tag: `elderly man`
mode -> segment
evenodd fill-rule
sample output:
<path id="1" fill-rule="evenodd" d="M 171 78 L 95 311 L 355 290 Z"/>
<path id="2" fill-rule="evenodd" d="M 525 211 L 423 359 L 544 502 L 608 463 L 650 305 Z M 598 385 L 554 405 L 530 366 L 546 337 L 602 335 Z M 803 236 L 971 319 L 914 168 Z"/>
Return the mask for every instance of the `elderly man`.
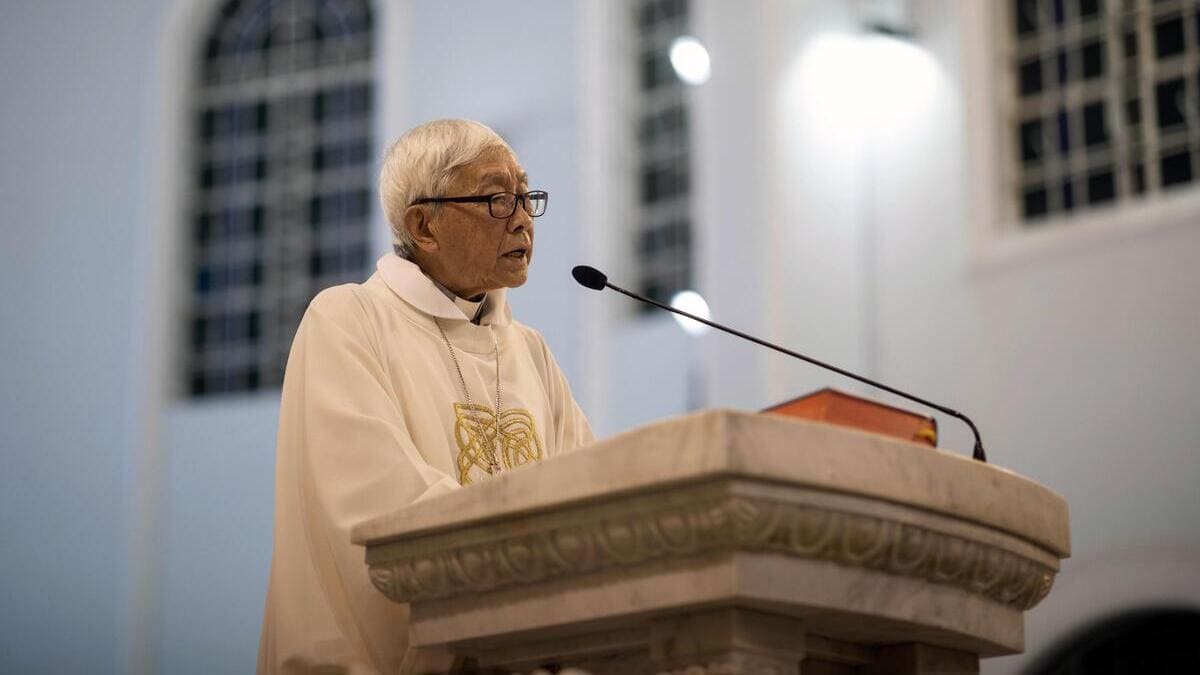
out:
<path id="1" fill-rule="evenodd" d="M 504 289 L 525 283 L 533 250 L 534 219 L 544 213 L 549 195 L 529 188 L 526 174 L 505 141 L 484 125 L 468 120 L 438 120 L 410 130 L 390 148 L 381 171 L 380 197 L 391 228 L 396 253 L 384 256 L 367 282 L 329 288 L 313 299 L 295 336 L 283 387 L 277 450 L 274 552 L 257 667 L 260 673 L 381 673 L 443 671 L 448 665 L 437 656 L 407 650 L 407 606 L 390 602 L 370 585 L 362 549 L 350 544 L 350 528 L 358 522 L 586 444 L 594 437 L 541 335 L 512 319 Z"/>

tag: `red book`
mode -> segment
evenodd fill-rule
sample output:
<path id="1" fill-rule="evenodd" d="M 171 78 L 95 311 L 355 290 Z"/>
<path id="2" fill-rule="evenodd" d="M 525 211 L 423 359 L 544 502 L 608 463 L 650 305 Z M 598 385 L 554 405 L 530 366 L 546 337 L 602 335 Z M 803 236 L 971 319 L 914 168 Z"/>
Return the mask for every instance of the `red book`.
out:
<path id="1" fill-rule="evenodd" d="M 833 425 L 849 427 L 936 447 L 937 441 L 937 424 L 935 419 L 871 400 L 855 396 L 829 388 L 824 389 L 766 408 L 763 412 L 825 422 Z"/>

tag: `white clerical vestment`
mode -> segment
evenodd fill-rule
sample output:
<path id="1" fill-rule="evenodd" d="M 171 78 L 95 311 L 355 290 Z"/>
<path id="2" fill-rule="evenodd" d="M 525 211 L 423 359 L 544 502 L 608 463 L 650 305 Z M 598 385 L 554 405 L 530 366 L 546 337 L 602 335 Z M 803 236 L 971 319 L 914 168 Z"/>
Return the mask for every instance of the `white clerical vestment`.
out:
<path id="1" fill-rule="evenodd" d="M 363 549 L 350 543 L 350 527 L 364 520 L 489 477 L 493 461 L 506 470 L 577 448 L 595 439 L 541 335 L 512 319 L 503 289 L 488 293 L 476 326 L 414 263 L 389 253 L 366 282 L 329 288 L 313 299 L 295 336 L 284 379 L 277 446 L 274 550 L 259 653 L 258 673 L 390 673 L 441 670 L 444 662 L 408 649 L 408 607 L 388 600 L 369 582 Z M 497 385 L 500 397 L 499 421 L 495 409 Z"/>

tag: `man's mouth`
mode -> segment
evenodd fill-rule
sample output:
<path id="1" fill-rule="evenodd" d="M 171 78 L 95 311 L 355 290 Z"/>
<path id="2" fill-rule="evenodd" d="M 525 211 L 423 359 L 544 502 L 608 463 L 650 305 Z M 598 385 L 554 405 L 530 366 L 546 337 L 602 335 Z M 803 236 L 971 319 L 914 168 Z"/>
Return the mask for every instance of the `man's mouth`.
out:
<path id="1" fill-rule="evenodd" d="M 520 247 L 505 253 L 503 257 L 507 257 L 517 259 L 526 258 L 528 251 L 528 247 Z"/>

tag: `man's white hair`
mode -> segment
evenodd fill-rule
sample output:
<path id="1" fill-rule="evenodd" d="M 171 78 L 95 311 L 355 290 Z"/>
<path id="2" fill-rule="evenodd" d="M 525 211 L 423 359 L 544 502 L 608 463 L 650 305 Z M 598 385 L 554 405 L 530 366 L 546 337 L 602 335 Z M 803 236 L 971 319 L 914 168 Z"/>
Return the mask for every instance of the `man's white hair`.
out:
<path id="1" fill-rule="evenodd" d="M 383 160 L 379 181 L 379 198 L 391 230 L 394 248 L 399 255 L 408 258 L 412 256 L 414 244 L 403 223 L 403 212 L 417 199 L 442 196 L 455 170 L 475 160 L 488 149 L 499 147 L 515 155 L 504 139 L 486 125 L 468 119 L 441 119 L 426 123 L 411 129 L 390 146 Z"/>

